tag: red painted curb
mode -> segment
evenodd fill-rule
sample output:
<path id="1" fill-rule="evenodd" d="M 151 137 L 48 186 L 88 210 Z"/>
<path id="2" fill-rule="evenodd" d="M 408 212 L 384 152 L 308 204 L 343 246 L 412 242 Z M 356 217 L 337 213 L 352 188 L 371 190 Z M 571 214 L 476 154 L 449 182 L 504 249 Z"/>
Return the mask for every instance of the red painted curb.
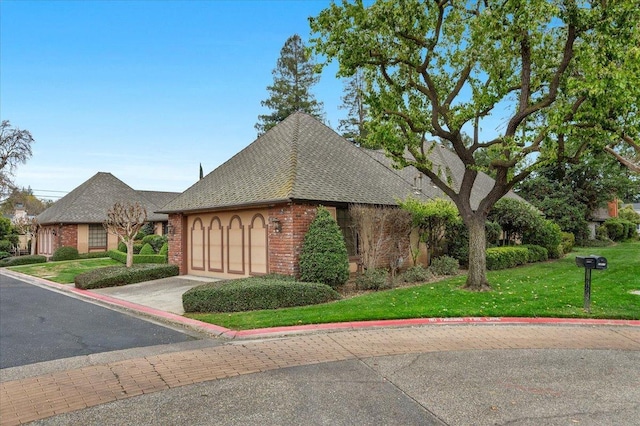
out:
<path id="1" fill-rule="evenodd" d="M 30 281 L 62 291 L 73 293 L 84 298 L 93 299 L 167 321 L 180 324 L 218 336 L 230 338 L 256 337 L 277 334 L 286 334 L 317 331 L 353 329 L 354 330 L 371 328 L 434 325 L 477 324 L 547 324 L 593 326 L 627 326 L 640 327 L 640 320 L 591 319 L 587 318 L 540 318 L 504 317 L 469 317 L 447 318 L 423 318 L 380 320 L 286 326 L 237 331 L 167 312 L 86 290 L 79 289 L 70 285 L 65 285 L 3 269 L 0 273 L 28 282 Z"/>

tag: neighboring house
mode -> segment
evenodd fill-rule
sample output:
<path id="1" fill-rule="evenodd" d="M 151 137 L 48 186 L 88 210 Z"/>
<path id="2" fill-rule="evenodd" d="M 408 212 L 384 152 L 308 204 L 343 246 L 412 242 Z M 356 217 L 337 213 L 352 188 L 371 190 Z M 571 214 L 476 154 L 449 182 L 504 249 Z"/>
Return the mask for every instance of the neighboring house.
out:
<path id="1" fill-rule="evenodd" d="M 596 239 L 596 232 L 597 228 L 603 224 L 607 220 L 611 218 L 618 218 L 618 199 L 613 200 L 608 202 L 606 207 L 601 207 L 595 210 L 592 214 L 591 219 L 588 223 L 589 230 L 590 234 L 590 239 Z"/>
<path id="2" fill-rule="evenodd" d="M 146 209 L 148 222 L 155 223 L 156 234 L 163 234 L 168 220 L 168 215 L 154 212 L 180 194 L 172 192 L 138 191 L 133 189 L 110 173 L 99 172 L 52 205 L 36 217 L 40 227 L 38 232 L 37 247 L 37 254 L 52 255 L 57 248 L 64 246 L 76 247 L 80 253 L 103 251 L 116 248 L 118 243 L 117 237 L 106 232 L 103 223 L 106 219 L 108 210 L 117 202 L 132 203 L 138 203 Z"/>
<path id="3" fill-rule="evenodd" d="M 15 248 L 15 254 L 28 254 L 29 242 L 31 239 L 32 235 L 29 230 L 31 227 L 27 226 L 36 216 L 28 214 L 23 203 L 16 203 L 14 206 L 14 213 L 6 215 L 4 216 L 9 219 L 19 235 L 18 244 Z"/>
<path id="4" fill-rule="evenodd" d="M 304 237 L 319 204 L 329 208 L 343 231 L 351 257 L 356 254 L 349 227 L 348 206 L 353 203 L 387 206 L 393 206 L 410 196 L 424 200 L 444 195 L 414 168 L 392 169 L 390 160 L 382 153 L 357 147 L 308 114 L 297 111 L 159 210 L 169 215 L 169 263 L 178 265 L 182 274 L 218 277 L 235 277 L 273 273 L 297 275 L 298 261 Z M 453 153 L 442 147 L 435 147 L 432 156 L 433 161 L 451 169 L 453 182 L 462 174 L 463 165 Z M 473 192 L 474 205 L 478 205 L 480 198 L 490 190 L 494 182 L 487 175 L 480 175 Z"/>

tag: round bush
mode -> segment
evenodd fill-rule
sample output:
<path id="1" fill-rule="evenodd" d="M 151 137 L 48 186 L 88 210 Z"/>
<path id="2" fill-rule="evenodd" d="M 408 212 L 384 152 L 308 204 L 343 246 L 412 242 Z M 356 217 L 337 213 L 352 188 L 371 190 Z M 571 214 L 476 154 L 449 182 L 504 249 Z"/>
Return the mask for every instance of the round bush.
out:
<path id="1" fill-rule="evenodd" d="M 0 260 L 3 259 L 10 257 L 12 255 L 8 252 L 4 251 L 0 251 Z"/>
<path id="2" fill-rule="evenodd" d="M 148 235 L 143 238 L 142 241 L 143 244 L 150 244 L 154 250 L 154 254 L 159 252 L 163 244 L 167 242 L 167 237 L 165 236 L 158 235 L 152 234 L 154 235 Z"/>
<path id="3" fill-rule="evenodd" d="M 127 247 L 125 243 L 124 242 L 120 242 L 117 247 L 117 250 L 122 252 L 125 253 L 127 252 Z"/>
<path id="4" fill-rule="evenodd" d="M 388 279 L 388 271 L 385 269 L 368 269 L 361 274 L 359 274 L 355 279 L 355 283 L 356 289 L 361 290 L 378 290 L 391 288 L 391 285 Z"/>
<path id="5" fill-rule="evenodd" d="M 235 312 L 301 306 L 329 302 L 340 298 L 339 294 L 329 286 L 318 283 L 308 283 L 259 278 L 252 277 L 230 281 L 212 283 L 192 288 L 183 294 L 182 299 L 185 312 Z"/>
<path id="6" fill-rule="evenodd" d="M 405 282 L 409 283 L 422 282 L 427 281 L 433 278 L 433 273 L 429 269 L 424 267 L 420 265 L 416 265 L 409 268 L 401 275 L 401 279 Z"/>
<path id="7" fill-rule="evenodd" d="M 10 252 L 12 249 L 12 245 L 10 241 L 9 240 L 3 239 L 4 240 L 0 240 L 0 251 L 6 252 Z"/>
<path id="8" fill-rule="evenodd" d="M 438 275 L 454 275 L 458 273 L 459 269 L 459 264 L 458 260 L 446 255 L 440 257 L 434 258 L 429 268 L 433 274 Z"/>
<path id="9" fill-rule="evenodd" d="M 349 270 L 348 255 L 344 238 L 338 225 L 326 208 L 319 206 L 317 214 L 305 235 L 299 262 L 301 281 L 323 283 L 335 287 L 343 284 L 349 279 Z"/>
<path id="10" fill-rule="evenodd" d="M 51 259 L 52 261 L 56 261 L 75 260 L 79 258 L 79 253 L 77 248 L 68 246 L 62 246 L 55 251 Z"/>
<path id="11" fill-rule="evenodd" d="M 555 259 L 559 258 L 562 254 L 561 252 L 562 232 L 559 226 L 554 222 L 550 220 L 540 218 L 540 219 L 534 227 L 526 231 L 523 236 L 523 244 L 530 244 L 542 246 L 547 249 L 549 257 Z"/>
<path id="12" fill-rule="evenodd" d="M 152 244 L 147 243 L 145 244 L 144 244 L 140 250 L 139 254 L 144 255 L 150 255 L 157 254 L 151 245 Z"/>

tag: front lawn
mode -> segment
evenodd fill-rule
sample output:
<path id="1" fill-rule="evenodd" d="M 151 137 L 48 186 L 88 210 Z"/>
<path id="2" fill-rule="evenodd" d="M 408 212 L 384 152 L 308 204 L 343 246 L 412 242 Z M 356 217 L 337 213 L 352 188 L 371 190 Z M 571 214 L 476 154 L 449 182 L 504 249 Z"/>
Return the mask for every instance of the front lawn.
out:
<path id="1" fill-rule="evenodd" d="M 560 260 L 535 264 L 507 270 L 488 272 L 488 278 L 493 288 L 492 292 L 474 293 L 460 289 L 466 276 L 460 276 L 438 282 L 379 292 L 321 305 L 273 310 L 215 314 L 189 314 L 188 317 L 237 330 L 279 326 L 355 321 L 433 317 L 569 317 L 623 319 L 640 319 L 640 295 L 631 294 L 632 290 L 640 290 L 640 242 L 620 243 L 614 247 L 578 249 Z M 584 280 L 584 269 L 575 266 L 575 255 L 588 255 L 593 253 L 606 257 L 609 265 L 607 270 L 592 272 L 591 315 L 583 311 Z"/>
<path id="2" fill-rule="evenodd" d="M 29 275 L 38 277 L 62 284 L 73 284 L 76 275 L 101 267 L 120 265 L 122 264 L 110 258 L 96 258 L 94 259 L 80 259 L 76 260 L 51 262 L 10 267 L 8 269 Z"/>

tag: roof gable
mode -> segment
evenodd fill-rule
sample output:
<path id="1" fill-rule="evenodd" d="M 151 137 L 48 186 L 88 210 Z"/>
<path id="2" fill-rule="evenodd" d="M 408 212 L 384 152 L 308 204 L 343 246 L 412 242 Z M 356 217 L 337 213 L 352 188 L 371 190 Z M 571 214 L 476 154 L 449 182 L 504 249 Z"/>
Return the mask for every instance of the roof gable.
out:
<path id="1" fill-rule="evenodd" d="M 146 208 L 148 221 L 162 221 L 167 220 L 167 215 L 154 213 L 162 206 L 156 203 L 162 199 L 166 204 L 170 194 L 175 197 L 177 193 L 166 193 L 151 191 L 136 191 L 110 173 L 98 172 L 98 173 L 73 190 L 39 215 L 37 219 L 40 224 L 63 223 L 101 223 L 106 219 L 106 215 L 116 202 L 129 203 L 138 203 Z"/>

